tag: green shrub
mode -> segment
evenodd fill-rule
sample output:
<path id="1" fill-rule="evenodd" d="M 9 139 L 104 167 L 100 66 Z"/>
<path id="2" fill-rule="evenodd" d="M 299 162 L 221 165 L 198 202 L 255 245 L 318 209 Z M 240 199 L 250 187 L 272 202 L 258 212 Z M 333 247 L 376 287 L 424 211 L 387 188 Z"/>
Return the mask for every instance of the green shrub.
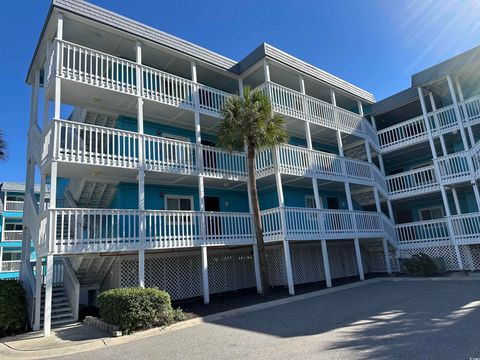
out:
<path id="1" fill-rule="evenodd" d="M 27 316 L 27 307 L 25 291 L 20 283 L 15 280 L 0 280 L 0 337 L 12 335 L 26 330 Z"/>
<path id="2" fill-rule="evenodd" d="M 100 317 L 108 323 L 119 326 L 121 330 L 126 333 L 130 333 L 135 330 L 144 329 L 156 326 L 161 326 L 169 324 L 176 320 L 180 316 L 172 309 L 170 296 L 167 292 L 152 288 L 144 288 L 134 287 L 132 288 L 119 288 L 106 291 L 100 294 L 98 298 L 98 303 L 100 311 Z"/>
<path id="3" fill-rule="evenodd" d="M 431 257 L 423 253 L 418 253 L 420 254 L 415 254 L 410 258 L 403 259 L 403 263 L 405 270 L 408 274 L 426 276 L 431 276 L 439 271 L 435 263 Z"/>

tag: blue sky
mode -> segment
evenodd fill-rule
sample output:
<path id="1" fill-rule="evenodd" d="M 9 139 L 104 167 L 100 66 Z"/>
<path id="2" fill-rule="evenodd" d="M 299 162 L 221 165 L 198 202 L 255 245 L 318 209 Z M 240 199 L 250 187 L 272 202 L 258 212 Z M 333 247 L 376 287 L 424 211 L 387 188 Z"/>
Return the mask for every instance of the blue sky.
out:
<path id="1" fill-rule="evenodd" d="M 280 0 L 258 1 L 171 1 L 145 0 L 126 1 L 112 0 L 92 0 L 93 3 L 180 37 L 236 60 L 240 60 L 262 42 L 267 42 L 297 57 L 369 91 L 379 100 L 409 86 L 411 74 L 480 44 L 480 0 L 474 0 L 388 0 L 358 0 L 286 1 Z M 3 36 L 0 46 L 0 72 L 1 76 L 0 99 L 1 110 L 0 127 L 5 132 L 10 159 L 0 164 L 0 181 L 25 181 L 26 142 L 30 89 L 23 81 L 50 3 L 46 0 L 5 1 L 0 14 L 0 30 Z"/>

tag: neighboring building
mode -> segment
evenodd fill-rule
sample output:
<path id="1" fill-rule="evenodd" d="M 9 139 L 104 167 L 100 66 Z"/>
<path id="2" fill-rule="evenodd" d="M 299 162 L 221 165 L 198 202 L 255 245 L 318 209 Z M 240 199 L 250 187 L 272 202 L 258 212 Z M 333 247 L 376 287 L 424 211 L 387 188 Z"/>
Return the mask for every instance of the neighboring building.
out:
<path id="1" fill-rule="evenodd" d="M 14 182 L 4 182 L 0 184 L 0 275 L 0 279 L 17 279 L 19 275 L 21 259 L 23 230 L 23 209 L 25 193 L 25 184 Z M 35 260 L 34 249 L 32 248 L 32 260 Z M 39 186 L 35 186 L 35 190 L 38 194 L 39 190 Z"/>
<path id="2" fill-rule="evenodd" d="M 39 207 L 30 196 L 26 196 L 25 241 L 34 240 L 38 267 L 45 258 L 46 270 L 35 281 L 32 266 L 22 266 L 21 277 L 30 299 L 35 329 L 43 324 L 47 335 L 52 324 L 76 320 L 80 304 L 94 305 L 98 292 L 109 288 L 131 286 L 155 286 L 167 290 L 175 300 L 202 296 L 206 304 L 212 294 L 259 286 L 257 252 L 249 207 L 245 153 L 216 148 L 216 127 L 224 100 L 232 94 L 242 94 L 244 85 L 266 93 L 272 100 L 274 111 L 286 117 L 290 144 L 260 151 L 257 156 L 257 177 L 270 280 L 273 285 L 284 286 L 294 295 L 296 284 L 323 281 L 330 287 L 333 279 L 399 270 L 398 256 L 407 256 L 421 250 L 444 258 L 448 269 L 479 268 L 478 237 L 480 233 L 477 184 L 476 123 L 480 119 L 478 84 L 479 48 L 413 76 L 412 88 L 378 103 L 370 93 L 264 43 L 238 62 L 83 1 L 54 0 L 36 49 L 26 80 L 33 87 L 28 150 L 27 189 L 32 189 L 35 177 L 41 178 Z M 446 155 L 432 160 L 429 144 L 436 151 L 445 145 Z M 51 189 L 49 209 L 44 211 L 45 190 L 47 184 Z M 466 151 L 460 151 L 458 138 L 465 144 Z M 438 110 L 430 107 L 430 92 Z M 450 210 L 457 206 L 459 215 Z"/>

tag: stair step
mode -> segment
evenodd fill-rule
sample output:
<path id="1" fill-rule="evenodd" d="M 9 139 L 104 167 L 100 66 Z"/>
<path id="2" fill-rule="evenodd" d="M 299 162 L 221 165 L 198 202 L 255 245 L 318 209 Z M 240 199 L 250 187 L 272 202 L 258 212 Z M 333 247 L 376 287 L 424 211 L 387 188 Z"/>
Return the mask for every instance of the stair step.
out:
<path id="1" fill-rule="evenodd" d="M 51 313 L 52 318 L 54 318 L 60 316 L 69 315 L 73 316 L 72 312 L 69 306 L 65 306 L 67 307 L 57 308 L 52 308 Z M 41 315 L 43 318 L 44 312 L 42 308 Z"/>

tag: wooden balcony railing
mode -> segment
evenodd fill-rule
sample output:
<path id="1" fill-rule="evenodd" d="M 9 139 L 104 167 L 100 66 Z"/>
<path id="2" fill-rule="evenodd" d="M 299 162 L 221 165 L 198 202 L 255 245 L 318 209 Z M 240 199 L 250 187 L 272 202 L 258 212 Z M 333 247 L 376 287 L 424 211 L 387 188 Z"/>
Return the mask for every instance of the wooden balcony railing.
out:
<path id="1" fill-rule="evenodd" d="M 6 200 L 5 203 L 4 209 L 5 211 L 22 212 L 23 210 L 24 201 L 12 201 Z"/>
<path id="2" fill-rule="evenodd" d="M 320 125 L 329 128 L 356 135 L 364 138 L 368 138 L 374 147 L 378 148 L 379 144 L 376 132 L 370 123 L 362 116 L 310 96 L 305 95 L 293 90 L 275 83 L 269 82 L 266 82 L 255 89 L 255 91 L 261 91 L 268 95 L 271 100 L 274 111 L 284 115 L 293 117 Z"/>
<path id="3" fill-rule="evenodd" d="M 105 89 L 142 97 L 160 103 L 192 111 L 196 110 L 195 98 L 198 97 L 198 109 L 200 113 L 218 117 L 226 99 L 230 94 L 157 69 L 153 68 L 82 46 L 61 40 L 55 40 L 51 52 L 47 58 L 46 75 L 46 81 L 47 87 L 55 75 L 62 78 Z"/>
<path id="4" fill-rule="evenodd" d="M 440 190 L 440 185 L 435 176 L 434 166 L 429 166 L 389 176 L 386 179 L 388 185 L 389 195 L 390 199 L 397 199 L 422 193 L 426 193 Z"/>
<path id="5" fill-rule="evenodd" d="M 23 235 L 23 231 L 21 230 L 4 230 L 4 236 L 3 241 L 22 241 Z"/>

